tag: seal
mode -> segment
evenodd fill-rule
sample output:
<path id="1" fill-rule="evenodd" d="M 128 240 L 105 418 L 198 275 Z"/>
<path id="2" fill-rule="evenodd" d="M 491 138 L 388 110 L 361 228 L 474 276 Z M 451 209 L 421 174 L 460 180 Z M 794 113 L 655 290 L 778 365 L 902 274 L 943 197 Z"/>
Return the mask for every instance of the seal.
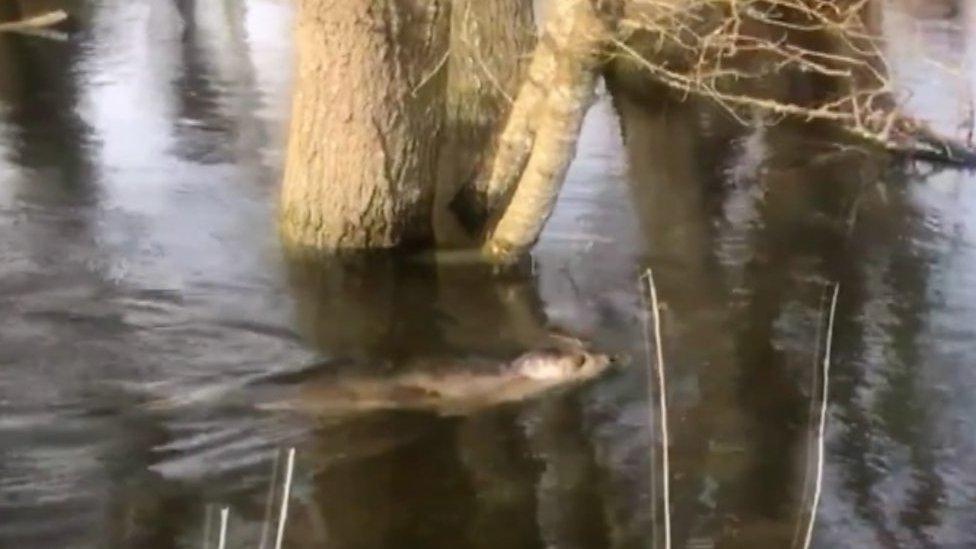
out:
<path id="1" fill-rule="evenodd" d="M 579 348 L 556 347 L 529 351 L 509 362 L 477 360 L 459 360 L 426 362 L 401 371 L 378 374 L 326 372 L 313 376 L 306 375 L 293 387 L 294 395 L 259 406 L 264 409 L 300 411 L 317 415 L 340 416 L 372 412 L 401 410 L 433 413 L 446 416 L 468 415 L 487 408 L 531 399 L 558 389 L 578 385 L 602 375 L 614 361 L 611 357 Z"/>

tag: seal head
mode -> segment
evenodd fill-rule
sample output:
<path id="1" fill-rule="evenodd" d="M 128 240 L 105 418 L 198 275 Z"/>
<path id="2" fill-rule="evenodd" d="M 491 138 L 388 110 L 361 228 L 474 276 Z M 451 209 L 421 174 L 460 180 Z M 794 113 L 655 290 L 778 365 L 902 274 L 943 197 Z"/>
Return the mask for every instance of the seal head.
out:
<path id="1" fill-rule="evenodd" d="M 516 372 L 527 378 L 539 381 L 562 383 L 590 379 L 598 375 L 607 369 L 611 361 L 607 355 L 591 353 L 583 350 L 547 349 L 525 353 L 512 363 Z"/>

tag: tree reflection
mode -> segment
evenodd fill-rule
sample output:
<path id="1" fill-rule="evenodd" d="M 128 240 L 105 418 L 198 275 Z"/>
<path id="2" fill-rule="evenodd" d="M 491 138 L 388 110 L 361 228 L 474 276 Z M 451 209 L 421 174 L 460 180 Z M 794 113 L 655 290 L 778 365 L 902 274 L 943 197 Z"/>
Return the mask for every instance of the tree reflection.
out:
<path id="1" fill-rule="evenodd" d="M 464 418 L 435 418 L 419 415 L 390 414 L 322 423 L 307 459 L 315 466 L 315 493 L 307 505 L 326 527 L 328 541 L 336 547 L 451 547 L 463 540 L 472 547 L 538 547 L 551 536 L 571 544 L 562 546 L 594 547 L 592 539 L 603 539 L 604 526 L 591 520 L 599 504 L 593 497 L 595 473 L 591 451 L 579 434 L 579 405 L 571 393 L 544 397 L 539 412 L 531 402 L 484 411 Z M 445 360 L 463 360 L 469 356 L 485 356 L 505 360 L 546 340 L 550 330 L 529 265 L 499 273 L 491 266 L 467 260 L 372 254 L 354 257 L 290 257 L 289 270 L 302 334 L 329 356 L 355 358 L 363 369 L 377 372 Z M 523 422 L 536 424 L 527 435 Z M 313 530 L 311 519 L 301 532 Z M 580 511 L 589 513 L 581 523 Z"/>
<path id="2" fill-rule="evenodd" d="M 632 169 L 634 199 L 646 235 L 647 253 L 666 306 L 667 342 L 672 409 L 674 489 L 672 510 L 677 540 L 709 539 L 723 547 L 786 546 L 795 541 L 798 526 L 809 520 L 808 464 L 816 420 L 817 327 L 823 319 L 822 287 L 837 280 L 843 289 L 835 334 L 835 376 L 831 381 L 828 471 L 839 471 L 840 483 L 827 479 L 819 524 L 834 528 L 838 508 L 850 499 L 860 522 L 880 545 L 937 545 L 931 529 L 941 523 L 947 484 L 927 430 L 939 421 L 925 395 L 933 391 L 919 375 L 927 338 L 933 257 L 924 215 L 911 202 L 910 180 L 884 157 L 855 147 L 825 127 L 785 124 L 740 131 L 707 108 L 681 105 L 647 108 L 654 92 L 634 93 L 634 81 L 611 81 Z M 903 448 L 908 460 L 896 469 L 890 453 Z M 896 512 L 882 496 L 893 492 L 903 499 Z M 892 486 L 891 474 L 907 479 Z"/>
<path id="3" fill-rule="evenodd" d="M 0 80 L 0 110 L 14 134 L 12 160 L 15 164 L 43 173 L 50 184 L 31 186 L 30 192 L 51 200 L 88 202 L 93 190 L 91 184 L 92 169 L 88 156 L 91 130 L 78 114 L 79 84 L 74 70 L 80 57 L 79 52 L 71 44 L 16 35 L 0 35 L 0 68 L 4 77 Z M 14 10 L 8 6 L 8 10 L 24 13 L 33 13 L 35 8 Z M 60 4 L 48 2 L 47 6 L 54 7 Z M 78 15 L 83 16 L 84 12 L 79 10 Z"/>

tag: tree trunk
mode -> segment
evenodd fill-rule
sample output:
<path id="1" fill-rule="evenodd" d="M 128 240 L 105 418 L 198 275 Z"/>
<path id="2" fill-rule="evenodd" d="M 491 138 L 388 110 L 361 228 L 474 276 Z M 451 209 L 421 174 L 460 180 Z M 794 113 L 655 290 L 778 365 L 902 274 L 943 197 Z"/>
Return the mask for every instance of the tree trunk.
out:
<path id="1" fill-rule="evenodd" d="M 448 51 L 449 10 L 446 0 L 299 0 L 296 23 L 298 59 L 281 208 L 283 238 L 289 245 L 328 250 L 346 248 L 385 248 L 431 239 L 430 213 L 434 195 L 438 138 L 443 124 L 443 74 L 437 67 Z"/>
<path id="2" fill-rule="evenodd" d="M 521 81 L 523 60 L 534 42 L 532 0 L 299 0 L 296 26 L 298 62 L 281 210 L 283 235 L 288 244 L 322 250 L 385 248 L 430 241 L 434 232 L 457 235 L 457 225 L 447 206 L 462 187 L 467 202 L 479 202 L 480 190 L 477 177 L 492 155 L 494 138 L 510 107 L 511 97 Z"/>
<path id="3" fill-rule="evenodd" d="M 512 107 L 512 101 L 522 82 L 531 52 L 535 44 L 536 33 L 531 0 L 453 0 L 449 70 L 446 100 L 446 124 L 434 217 L 435 227 L 442 244 L 457 244 L 459 237 L 455 219 L 465 228 L 461 238 L 478 233 L 486 221 L 488 210 L 485 198 L 487 179 L 484 175 L 495 153 L 496 138 Z"/>
<path id="4" fill-rule="evenodd" d="M 503 133 L 487 186 L 488 212 L 499 210 L 498 219 L 492 228 L 483 248 L 486 255 L 495 261 L 508 261 L 526 252 L 536 241 L 555 204 L 556 198 L 576 151 L 576 145 L 584 117 L 593 99 L 598 71 L 608 41 L 613 37 L 622 2 L 618 0 L 559 0 L 550 7 L 550 16 L 532 60 L 527 79 L 522 85 Z"/>
<path id="5" fill-rule="evenodd" d="M 507 259 L 525 252 L 537 239 L 575 152 L 576 137 L 592 98 L 602 53 L 613 30 L 622 0 L 558 0 L 550 6 L 550 19 L 530 58 L 527 54 L 534 45 L 532 0 L 299 0 L 297 23 L 298 67 L 282 202 L 282 232 L 288 244 L 325 250 L 393 247 L 430 239 L 435 232 L 442 242 L 456 243 L 460 227 L 455 216 L 489 240 L 483 248 L 491 258 Z"/>

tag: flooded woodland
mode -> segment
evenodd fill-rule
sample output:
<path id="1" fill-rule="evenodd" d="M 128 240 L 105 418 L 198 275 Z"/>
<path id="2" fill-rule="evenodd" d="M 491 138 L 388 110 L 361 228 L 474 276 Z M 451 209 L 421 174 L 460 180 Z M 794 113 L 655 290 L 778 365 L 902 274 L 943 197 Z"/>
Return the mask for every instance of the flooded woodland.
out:
<path id="1" fill-rule="evenodd" d="M 976 541 L 976 177 L 971 171 L 893 157 L 852 143 L 828 126 L 791 121 L 744 125 L 713 103 L 668 100 L 652 90 L 616 89 L 600 84 L 557 206 L 530 258 L 504 269 L 450 254 L 377 253 L 338 258 L 294 256 L 283 248 L 276 225 L 293 70 L 292 6 L 276 0 L 81 0 L 69 3 L 72 27 L 56 38 L 0 33 L 0 548 L 217 547 L 221 509 L 227 509 L 226 547 L 274 547 L 287 451 L 295 454 L 284 548 L 662 548 L 667 520 L 673 548 L 802 548 L 816 492 L 812 548 L 973 548 Z M 882 8 L 894 84 L 910 92 L 907 110 L 949 132 L 964 127 L 976 78 L 976 2 L 890 0 Z M 388 387 L 416 371 L 456 372 L 470 363 L 492 371 L 554 339 L 583 341 L 589 351 L 614 358 L 576 384 L 524 388 L 468 406 L 385 406 L 410 396 Z M 661 497 L 662 434 L 655 390 L 653 324 L 640 276 L 653 268 L 659 305 L 667 400 L 669 494 Z M 831 326 L 830 376 L 822 379 L 826 324 L 834 283 L 841 288 Z M 368 394 L 378 405 L 324 414 L 325 403 Z M 456 385 L 476 392 L 474 378 L 461 376 Z"/>

